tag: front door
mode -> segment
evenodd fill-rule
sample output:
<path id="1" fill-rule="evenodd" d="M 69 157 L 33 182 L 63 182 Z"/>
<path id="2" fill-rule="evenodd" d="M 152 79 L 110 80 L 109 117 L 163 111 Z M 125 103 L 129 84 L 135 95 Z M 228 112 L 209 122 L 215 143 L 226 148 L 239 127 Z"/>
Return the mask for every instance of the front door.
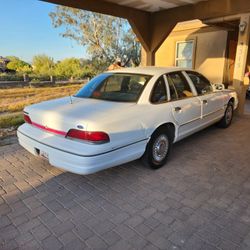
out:
<path id="1" fill-rule="evenodd" d="M 232 31 L 228 31 L 227 47 L 226 52 L 226 58 L 227 58 L 226 62 L 223 83 L 224 81 L 225 86 L 232 85 L 233 81 L 233 77 L 235 65 L 235 61 L 237 48 L 238 42 L 238 29 Z"/>

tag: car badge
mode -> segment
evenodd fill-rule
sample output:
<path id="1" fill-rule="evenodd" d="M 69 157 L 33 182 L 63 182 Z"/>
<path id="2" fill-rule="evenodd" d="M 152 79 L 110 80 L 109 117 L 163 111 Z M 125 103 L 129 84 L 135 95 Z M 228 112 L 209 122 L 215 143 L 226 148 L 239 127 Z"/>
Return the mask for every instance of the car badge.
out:
<path id="1" fill-rule="evenodd" d="M 77 125 L 77 128 L 80 129 L 84 129 L 84 126 L 82 125 Z"/>

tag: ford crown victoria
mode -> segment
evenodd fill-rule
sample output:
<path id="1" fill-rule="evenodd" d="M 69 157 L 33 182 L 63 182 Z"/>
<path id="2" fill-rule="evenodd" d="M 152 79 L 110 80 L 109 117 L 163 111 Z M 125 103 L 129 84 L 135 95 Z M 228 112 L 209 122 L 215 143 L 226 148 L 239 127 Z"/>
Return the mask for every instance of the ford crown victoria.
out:
<path id="1" fill-rule="evenodd" d="M 237 107 L 238 101 L 235 91 L 225 89 L 219 85 L 212 85 L 203 75 L 191 70 L 175 68 L 139 67 L 106 72 L 94 78 L 73 96 L 47 101 L 29 106 L 24 109 L 24 118 L 26 123 L 18 128 L 19 143 L 33 155 L 45 157 L 51 165 L 78 174 L 89 174 L 137 159 L 142 158 L 145 163 L 153 168 L 158 168 L 164 165 L 168 158 L 171 147 L 176 142 L 204 128 L 216 123 L 221 127 L 227 128 L 231 123 L 234 111 Z"/>

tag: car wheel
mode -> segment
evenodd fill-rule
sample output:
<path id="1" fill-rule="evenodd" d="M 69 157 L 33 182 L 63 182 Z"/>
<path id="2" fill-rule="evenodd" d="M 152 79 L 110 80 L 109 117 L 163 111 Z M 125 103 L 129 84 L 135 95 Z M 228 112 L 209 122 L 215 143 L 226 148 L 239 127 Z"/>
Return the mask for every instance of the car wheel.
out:
<path id="1" fill-rule="evenodd" d="M 163 166 L 166 162 L 168 158 L 170 151 L 172 147 L 173 140 L 173 136 L 168 128 L 164 127 L 161 127 L 153 133 L 150 140 L 147 145 L 146 150 L 142 158 L 145 165 L 146 165 L 154 169 L 157 169 Z"/>
<path id="2" fill-rule="evenodd" d="M 225 113 L 223 117 L 219 123 L 218 122 L 218 126 L 222 128 L 226 128 L 230 126 L 233 118 L 234 108 L 233 103 L 231 102 L 229 102 L 225 111 Z"/>

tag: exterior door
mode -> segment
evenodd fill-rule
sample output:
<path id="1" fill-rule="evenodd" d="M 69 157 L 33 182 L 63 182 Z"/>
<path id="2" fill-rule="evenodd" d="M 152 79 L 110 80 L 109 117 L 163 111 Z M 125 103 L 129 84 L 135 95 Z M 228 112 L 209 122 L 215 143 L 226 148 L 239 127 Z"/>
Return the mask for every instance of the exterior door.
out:
<path id="1" fill-rule="evenodd" d="M 233 77 L 235 65 L 235 60 L 237 48 L 238 42 L 237 40 L 230 40 L 229 43 L 229 55 L 228 62 L 229 80 L 228 78 L 229 82 L 227 83 L 232 84 L 233 82 Z"/>
<path id="2" fill-rule="evenodd" d="M 178 125 L 178 139 L 181 139 L 193 133 L 198 129 L 200 125 L 201 113 L 201 103 L 199 99 L 195 95 L 194 90 L 188 82 L 182 73 L 183 72 L 174 72 L 166 75 L 167 79 L 170 96 L 170 98 L 172 109 L 172 114 L 174 119 Z"/>
<path id="3" fill-rule="evenodd" d="M 232 85 L 233 81 L 233 77 L 235 65 L 235 61 L 237 48 L 238 42 L 238 29 L 231 31 L 228 32 L 228 37 L 226 55 L 227 60 L 226 63 L 226 68 L 224 74 L 224 81 L 225 85 Z"/>

